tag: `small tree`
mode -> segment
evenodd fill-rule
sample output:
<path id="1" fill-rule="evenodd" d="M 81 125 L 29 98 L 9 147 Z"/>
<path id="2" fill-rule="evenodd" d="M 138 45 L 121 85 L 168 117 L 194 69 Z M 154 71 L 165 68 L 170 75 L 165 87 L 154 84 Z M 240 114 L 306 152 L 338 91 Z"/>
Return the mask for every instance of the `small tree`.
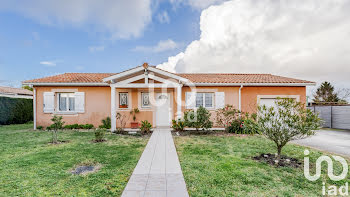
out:
<path id="1" fill-rule="evenodd" d="M 201 106 L 195 111 L 194 110 L 186 111 L 184 114 L 185 125 L 189 127 L 196 128 L 197 132 L 201 127 L 204 130 L 212 127 L 212 122 L 210 121 L 210 117 L 211 115 L 208 110 Z"/>
<path id="2" fill-rule="evenodd" d="M 117 124 L 117 132 L 119 132 L 119 133 L 124 131 L 126 125 L 126 121 L 127 122 L 129 118 L 127 120 L 127 116 L 124 114 L 122 115 L 121 113 L 117 112 L 116 116 Z"/>
<path id="3" fill-rule="evenodd" d="M 51 120 L 53 123 L 50 127 L 50 128 L 52 131 L 52 143 L 57 144 L 58 142 L 58 134 L 57 136 L 58 130 L 59 130 L 63 128 L 64 122 L 62 121 L 63 117 L 61 116 L 57 116 L 55 114 Z"/>
<path id="4" fill-rule="evenodd" d="M 314 113 L 310 110 L 305 108 L 303 104 L 292 99 L 280 99 L 280 98 L 275 101 L 276 107 L 259 106 L 258 111 L 258 115 L 257 128 L 264 136 L 273 141 L 276 145 L 278 157 L 278 161 L 280 158 L 282 149 L 289 141 L 299 139 L 305 138 L 309 136 L 314 135 L 314 130 L 320 129 L 321 121 L 317 114 Z"/>
<path id="5" fill-rule="evenodd" d="M 135 123 L 136 119 L 136 114 L 139 113 L 139 109 L 137 108 L 135 108 L 130 111 L 130 115 L 132 115 L 132 118 Z"/>

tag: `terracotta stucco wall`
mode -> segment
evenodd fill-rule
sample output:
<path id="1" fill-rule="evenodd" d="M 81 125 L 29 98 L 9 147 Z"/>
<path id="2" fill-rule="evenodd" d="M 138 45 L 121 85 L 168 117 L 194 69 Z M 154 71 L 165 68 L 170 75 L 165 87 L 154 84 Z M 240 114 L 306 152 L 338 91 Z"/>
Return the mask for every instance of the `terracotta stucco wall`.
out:
<path id="1" fill-rule="evenodd" d="M 37 94 L 37 126 L 48 126 L 52 123 L 50 119 L 52 118 L 53 114 L 45 113 L 43 111 L 43 92 L 85 92 L 85 112 L 83 113 L 69 115 L 59 114 L 57 115 L 63 116 L 63 120 L 65 121 L 65 124 L 76 124 L 74 123 L 83 124 L 92 124 L 96 127 L 101 124 L 101 120 L 105 118 L 110 115 L 110 91 L 110 87 L 35 87 Z M 57 96 L 55 96 L 55 105 L 56 103 Z"/>
<path id="2" fill-rule="evenodd" d="M 225 104 L 233 105 L 234 107 L 238 109 L 239 101 L 239 87 L 208 87 L 202 86 L 204 87 L 196 87 L 195 91 L 200 92 L 224 92 L 225 94 Z M 183 113 L 186 109 L 185 104 L 185 96 L 186 92 L 190 92 L 195 90 L 193 88 L 192 91 L 190 87 L 183 87 L 182 94 L 182 111 Z M 212 110 L 209 110 L 211 114 L 211 121 L 213 121 L 214 125 L 214 126 L 218 126 L 215 124 L 216 120 L 215 121 L 216 114 L 215 109 L 210 109 Z M 215 104 L 215 95 L 214 97 L 214 106 Z"/>
<path id="3" fill-rule="evenodd" d="M 256 112 L 257 108 L 257 104 L 258 100 L 257 99 L 258 95 L 299 95 L 300 97 L 300 102 L 305 103 L 306 103 L 306 87 L 292 87 L 286 86 L 288 87 L 243 87 L 242 92 L 242 111 L 252 113 Z"/>
<path id="4" fill-rule="evenodd" d="M 90 123 L 97 127 L 101 124 L 101 120 L 111 115 L 110 87 L 35 87 L 37 91 L 37 126 L 49 126 L 51 123 L 52 114 L 43 113 L 43 92 L 85 92 L 85 112 L 80 114 L 66 115 L 62 115 L 66 124 L 83 124 Z M 141 110 L 137 115 L 137 121 L 147 120 L 154 126 L 156 125 L 155 120 L 155 107 L 148 109 L 141 109 L 140 94 L 143 91 L 148 93 L 148 89 L 138 89 L 132 88 L 130 89 L 116 89 L 116 101 L 117 111 L 125 115 L 127 120 L 126 127 L 130 127 L 130 123 L 133 119 L 130 115 L 130 109 L 137 107 Z M 306 87 L 244 87 L 242 90 L 242 112 L 256 112 L 257 102 L 258 95 L 300 95 L 300 101 L 304 103 L 306 102 Z M 197 87 L 196 92 L 225 92 L 225 104 L 229 104 L 232 105 L 238 109 L 239 97 L 239 87 Z M 129 92 L 130 97 L 129 108 L 127 109 L 119 109 L 119 92 Z M 172 88 L 167 91 L 171 95 L 172 118 L 175 119 L 177 111 L 176 89 Z M 182 92 L 182 112 L 185 112 L 185 93 L 191 91 L 190 87 L 183 87 Z M 213 109 L 209 111 L 212 113 L 212 121 L 215 122 L 215 109 Z M 161 91 L 158 89 L 154 89 L 155 94 L 156 93 Z M 119 123 L 117 120 L 117 127 Z"/>

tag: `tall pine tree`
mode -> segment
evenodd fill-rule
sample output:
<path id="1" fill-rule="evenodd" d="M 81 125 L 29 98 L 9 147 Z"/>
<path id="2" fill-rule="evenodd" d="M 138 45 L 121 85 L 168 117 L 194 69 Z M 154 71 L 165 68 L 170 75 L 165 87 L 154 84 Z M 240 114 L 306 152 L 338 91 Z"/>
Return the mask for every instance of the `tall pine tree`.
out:
<path id="1" fill-rule="evenodd" d="M 335 91 L 335 90 L 334 86 L 330 83 L 326 81 L 322 83 L 320 87 L 319 87 L 314 95 L 314 97 L 313 101 L 316 102 L 339 102 L 343 101 L 338 97 L 338 95 Z"/>

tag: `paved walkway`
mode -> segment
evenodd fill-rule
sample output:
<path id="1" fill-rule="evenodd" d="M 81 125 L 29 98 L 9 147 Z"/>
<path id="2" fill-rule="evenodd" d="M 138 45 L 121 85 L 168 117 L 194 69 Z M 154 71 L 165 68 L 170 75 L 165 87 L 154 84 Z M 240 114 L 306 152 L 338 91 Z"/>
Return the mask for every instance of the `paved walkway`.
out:
<path id="1" fill-rule="evenodd" d="M 169 197 L 188 197 L 188 194 L 180 165 L 171 133 L 169 129 L 155 129 L 128 183 L 122 195 L 122 197 Z"/>
<path id="2" fill-rule="evenodd" d="M 320 131 L 316 131 L 316 135 L 300 140 L 292 141 L 295 143 L 301 145 L 312 147 L 317 149 L 326 151 L 328 152 L 346 156 L 346 157 L 350 158 L 350 131 L 332 130 L 318 130 Z"/>

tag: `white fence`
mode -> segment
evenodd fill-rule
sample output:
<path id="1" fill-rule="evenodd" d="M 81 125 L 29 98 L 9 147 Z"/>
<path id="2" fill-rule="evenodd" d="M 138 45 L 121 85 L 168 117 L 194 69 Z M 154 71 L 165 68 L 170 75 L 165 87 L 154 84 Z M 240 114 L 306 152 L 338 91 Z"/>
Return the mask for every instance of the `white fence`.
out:
<path id="1" fill-rule="evenodd" d="M 308 108 L 319 114 L 320 118 L 324 121 L 323 127 L 341 129 L 350 129 L 350 106 L 312 106 Z"/>

